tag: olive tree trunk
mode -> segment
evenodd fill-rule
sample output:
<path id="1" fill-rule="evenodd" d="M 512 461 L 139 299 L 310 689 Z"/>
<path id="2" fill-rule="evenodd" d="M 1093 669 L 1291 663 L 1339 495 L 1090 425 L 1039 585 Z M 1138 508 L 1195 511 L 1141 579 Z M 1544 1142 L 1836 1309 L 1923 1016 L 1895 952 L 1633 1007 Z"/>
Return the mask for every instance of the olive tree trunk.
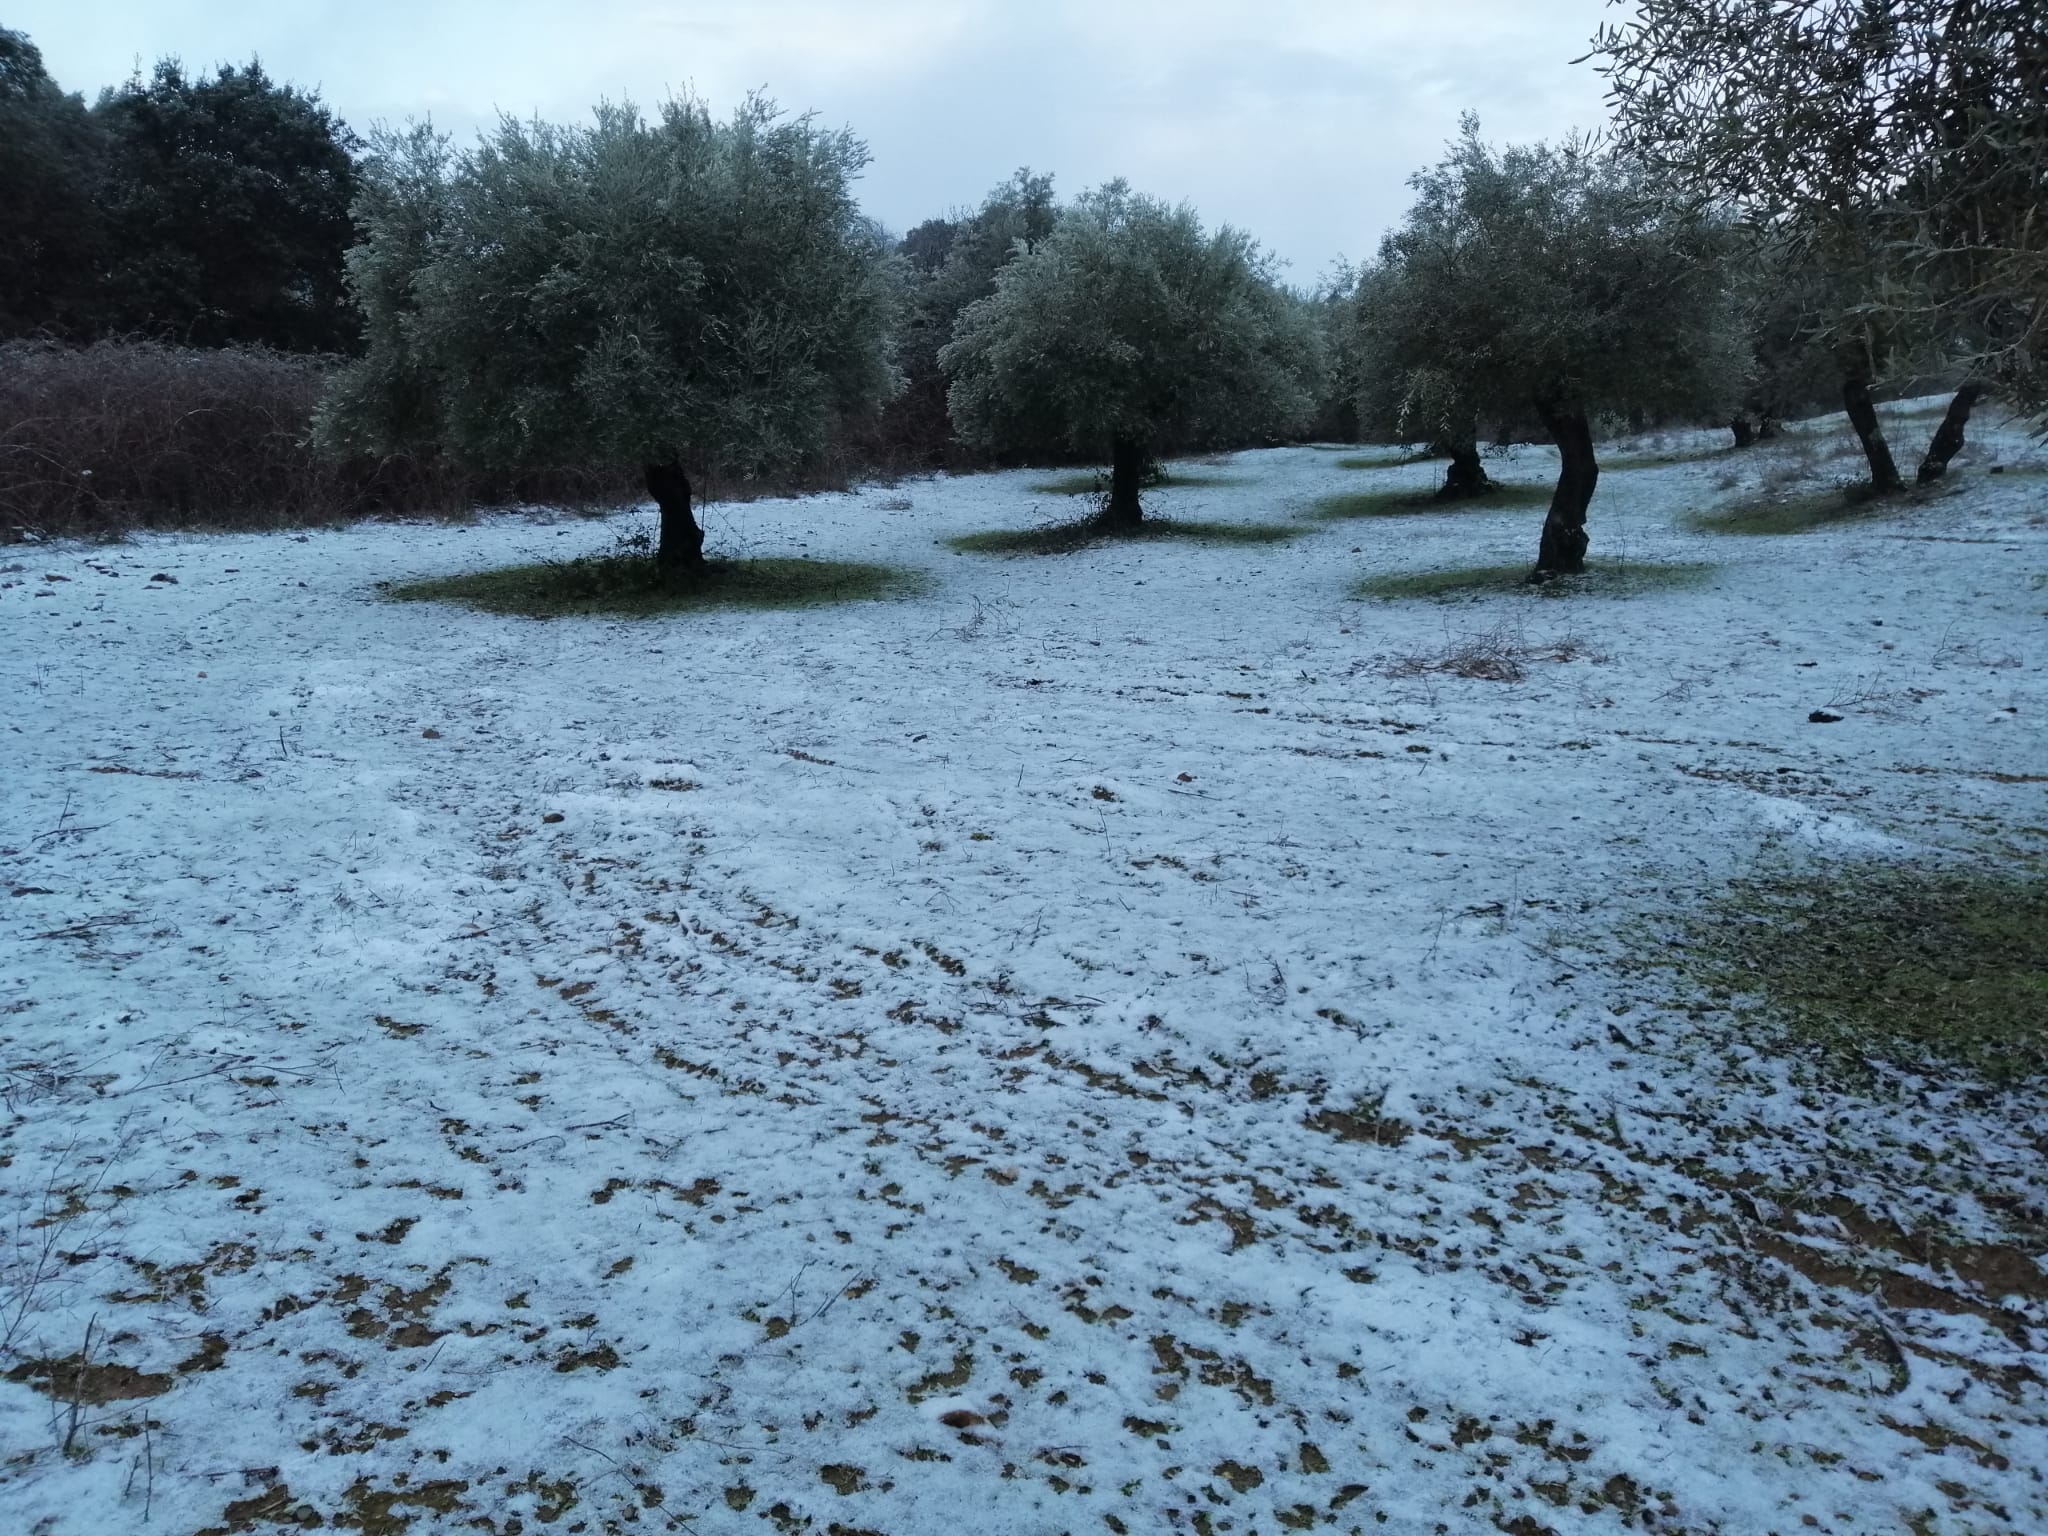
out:
<path id="1" fill-rule="evenodd" d="M 1496 488 L 1485 471 L 1476 442 L 1472 440 L 1441 441 L 1435 445 L 1436 451 L 1448 454 L 1451 461 L 1443 482 L 1435 494 L 1437 500 L 1457 500 L 1486 495 Z"/>
<path id="2" fill-rule="evenodd" d="M 1945 474 L 1950 460 L 1965 445 L 1965 428 L 1975 405 L 1985 392 L 1985 385 L 1973 382 L 1966 384 L 1956 393 L 1918 469 L 1917 479 L 1922 485 L 1938 479 Z"/>
<path id="3" fill-rule="evenodd" d="M 1142 525 L 1142 509 L 1138 495 L 1146 460 L 1145 446 L 1134 439 L 1119 436 L 1112 440 L 1111 478 L 1110 494 L 1101 516 L 1102 525 L 1115 530 L 1134 531 Z"/>
<path id="4" fill-rule="evenodd" d="M 1869 394 L 1867 377 L 1862 372 L 1850 372 L 1845 379 L 1843 392 L 1846 413 L 1859 438 L 1869 465 L 1871 495 L 1883 495 L 1894 493 L 1902 489 L 1903 484 Z"/>
<path id="5" fill-rule="evenodd" d="M 1531 579 L 1540 581 L 1551 576 L 1581 574 L 1589 541 L 1585 528 L 1587 509 L 1595 492 L 1599 473 L 1588 419 L 1582 409 L 1558 407 L 1539 400 L 1535 407 L 1560 451 L 1560 473 L 1542 532 L 1537 563 Z"/>
<path id="6" fill-rule="evenodd" d="M 703 569 L 704 532 L 691 511 L 691 484 L 679 461 L 647 465 L 645 469 L 647 489 L 659 507 L 660 523 L 655 562 L 658 574 L 665 580 Z"/>

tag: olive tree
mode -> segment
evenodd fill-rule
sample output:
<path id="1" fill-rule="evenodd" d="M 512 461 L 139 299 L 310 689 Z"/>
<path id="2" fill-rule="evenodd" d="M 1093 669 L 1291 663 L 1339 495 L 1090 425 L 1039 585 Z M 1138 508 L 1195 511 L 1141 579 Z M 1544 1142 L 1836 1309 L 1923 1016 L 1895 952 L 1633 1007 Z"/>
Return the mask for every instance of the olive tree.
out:
<path id="1" fill-rule="evenodd" d="M 1738 334 L 1722 269 L 1727 240 L 1714 221 L 1677 206 L 1635 165 L 1580 143 L 1492 149 L 1470 117 L 1443 162 L 1411 179 L 1417 199 L 1361 281 L 1359 311 L 1372 393 L 1398 398 L 1411 437 L 1469 441 L 1478 423 L 1540 422 L 1560 450 L 1561 469 L 1540 542 L 1535 578 L 1580 572 L 1588 544 L 1585 517 L 1599 479 L 1590 423 L 1601 414 L 1660 419 L 1704 419 L 1729 407 L 1741 377 Z"/>
<path id="2" fill-rule="evenodd" d="M 898 358 L 905 377 L 905 392 L 891 404 L 883 424 L 883 436 L 892 447 L 907 448 L 928 462 L 945 462 L 952 433 L 946 405 L 947 381 L 939 363 L 939 351 L 950 341 L 963 310 L 993 292 L 997 273 L 1017 255 L 1027 253 L 1049 234 L 1057 218 L 1052 176 L 1032 173 L 1027 166 L 991 191 L 977 211 L 923 222 L 902 239 L 898 247 L 910 270 Z"/>
<path id="3" fill-rule="evenodd" d="M 1842 278 L 1790 260 L 1782 247 L 1745 238 L 1739 231 L 1729 231 L 1734 245 L 1731 270 L 1747 363 L 1739 401 L 1729 424 L 1738 449 L 1776 435 L 1782 423 L 1791 416 L 1817 413 L 1829 399 L 1839 397 L 1842 374 L 1826 337 L 1827 325 L 1846 303 Z"/>
<path id="4" fill-rule="evenodd" d="M 356 214 L 364 239 L 349 255 L 350 290 L 365 316 L 366 354 L 340 377 L 323 409 L 322 436 L 337 450 L 435 449 L 480 465 L 513 468 L 594 462 L 641 466 L 662 515 L 656 566 L 667 577 L 702 565 L 703 532 L 692 512 L 690 473 L 711 469 L 748 476 L 795 464 L 823 449 L 844 416 L 878 406 L 896 384 L 887 345 L 896 299 L 896 263 L 878 229 L 856 209 L 850 188 L 867 151 L 848 131 L 827 132 L 756 97 L 723 123 L 694 101 L 670 102 L 652 123 L 630 106 L 602 105 L 583 128 L 508 121 L 462 154 L 427 129 L 379 136 L 365 165 Z"/>
<path id="5" fill-rule="evenodd" d="M 1302 300 L 1317 339 L 1321 365 L 1314 411 L 1307 430 L 1312 440 L 1346 442 L 1359 442 L 1367 426 L 1359 412 L 1363 381 L 1355 315 L 1356 293 L 1360 275 L 1357 265 L 1341 258 L 1320 276 Z"/>
<path id="6" fill-rule="evenodd" d="M 1145 462 L 1165 450 L 1283 434 L 1304 424 L 1312 412 L 1318 348 L 1307 307 L 1276 283 L 1269 263 L 1249 236 L 1227 226 L 1206 233 L 1193 210 L 1145 197 L 1116 180 L 1063 209 L 1050 234 L 1000 269 L 992 294 L 966 307 L 939 361 L 949 377 L 948 406 L 956 431 L 968 441 L 993 449 L 1091 454 L 1109 460 L 1112 477 L 1104 524 L 1128 530 L 1141 524 L 1140 479 Z"/>
<path id="7" fill-rule="evenodd" d="M 1450 463 L 1436 494 L 1439 500 L 1459 500 L 1490 494 L 1497 488 L 1486 473 L 1479 447 L 1479 427 L 1473 399 L 1454 372 L 1413 351 L 1421 320 L 1408 308 L 1422 293 L 1410 282 L 1411 270 L 1382 251 L 1381 261 L 1369 263 L 1358 273 L 1351 309 L 1358 421 L 1363 432 L 1421 446 Z"/>
<path id="8" fill-rule="evenodd" d="M 1863 279 L 1827 325 L 1842 358 L 1844 405 L 1870 456 L 1873 488 L 1887 491 L 1900 483 L 1869 401 L 1869 385 L 1888 368 L 1914 372 L 1944 361 L 1967 381 L 1920 470 L 1923 480 L 1937 477 L 1962 441 L 1962 423 L 1985 386 L 1996 382 L 2025 407 L 2048 407 L 2048 223 L 2039 212 L 2048 187 L 2048 13 L 2037 0 L 1632 0 L 1630 18 L 1601 29 L 1593 44 L 1623 143 L 1693 191 L 1737 209 L 1762 233 L 1831 275 L 1859 268 Z"/>

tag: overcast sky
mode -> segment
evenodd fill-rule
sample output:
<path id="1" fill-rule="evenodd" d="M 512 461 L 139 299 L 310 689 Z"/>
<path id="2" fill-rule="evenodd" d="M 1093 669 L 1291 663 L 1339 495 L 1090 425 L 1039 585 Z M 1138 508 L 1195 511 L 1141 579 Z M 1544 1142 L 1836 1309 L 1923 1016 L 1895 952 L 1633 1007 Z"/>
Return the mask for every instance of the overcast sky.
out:
<path id="1" fill-rule="evenodd" d="M 722 115 L 752 88 L 863 136 L 874 155 L 860 191 L 866 208 L 894 230 L 970 205 L 1021 164 L 1053 173 L 1067 195 L 1121 174 L 1142 191 L 1194 203 L 1207 221 L 1237 223 L 1286 260 L 1289 280 L 1307 284 L 1340 256 L 1365 256 L 1406 205 L 1405 177 L 1438 156 L 1464 110 L 1478 111 L 1489 140 L 1551 138 L 1601 122 L 1601 81 L 1578 57 L 1611 7 L 1603 0 L 714 0 L 344 0 L 10 0 L 0 23 L 30 34 L 59 84 L 88 96 L 168 53 L 195 67 L 259 57 L 274 78 L 315 88 L 352 127 L 428 116 L 466 141 L 500 113 L 575 120 L 601 97 L 653 103 L 691 89 Z"/>

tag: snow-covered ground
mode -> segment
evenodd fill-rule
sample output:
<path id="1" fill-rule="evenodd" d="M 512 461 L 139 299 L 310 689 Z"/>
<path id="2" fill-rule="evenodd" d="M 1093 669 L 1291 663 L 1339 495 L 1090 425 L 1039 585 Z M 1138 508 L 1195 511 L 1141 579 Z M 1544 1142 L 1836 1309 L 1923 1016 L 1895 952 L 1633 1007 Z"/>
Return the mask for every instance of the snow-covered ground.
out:
<path id="1" fill-rule="evenodd" d="M 246 1530 L 933 1533 L 1386 1531 L 2037 1532 L 2048 1527 L 2048 1114 L 2025 1094 L 1853 1094 L 1658 998 L 1620 937 L 1764 862 L 1907 852 L 1994 859 L 2048 848 L 2048 477 L 1983 472 L 2042 452 L 1991 430 L 1934 505 L 1791 538 L 1713 537 L 1684 525 L 1811 442 L 1610 470 L 1593 507 L 1594 558 L 1715 562 L 1701 585 L 1628 597 L 1507 592 L 1444 604 L 1354 598 L 1362 574 L 1531 557 L 1540 508 L 1327 523 L 1305 518 L 1320 495 L 1428 480 L 1429 466 L 1347 471 L 1325 448 L 1237 455 L 1222 486 L 1160 493 L 1167 515 L 1303 524 L 1286 546 L 1149 542 L 1036 559 L 954 554 L 939 539 L 1074 513 L 1022 473 L 933 481 L 714 513 L 725 551 L 887 560 L 931 573 L 920 597 L 794 612 L 540 622 L 381 599 L 376 584 L 601 548 L 615 529 L 566 518 L 0 549 L 0 1068 L 0 1530 L 50 1536 Z M 1519 682 L 1427 670 L 1475 641 L 1527 657 Z M 1532 448 L 1496 473 L 1541 479 L 1550 455 Z M 1909 464 L 1929 429 L 1924 413 L 1894 431 Z"/>

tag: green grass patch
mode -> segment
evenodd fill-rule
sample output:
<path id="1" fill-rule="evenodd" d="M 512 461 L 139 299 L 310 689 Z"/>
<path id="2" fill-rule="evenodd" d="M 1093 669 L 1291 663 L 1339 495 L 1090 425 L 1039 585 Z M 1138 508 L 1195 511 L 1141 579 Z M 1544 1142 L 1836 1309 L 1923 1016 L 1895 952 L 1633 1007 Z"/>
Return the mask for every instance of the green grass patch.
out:
<path id="1" fill-rule="evenodd" d="M 1058 495 L 1102 494 L 1108 491 L 1108 475 L 1093 471 L 1081 471 L 1032 482 L 1028 488 L 1035 493 Z M 1203 473 L 1174 471 L 1143 487 L 1148 491 L 1232 486 L 1247 483 L 1238 477 Z"/>
<path id="2" fill-rule="evenodd" d="M 703 571 L 665 584 L 658 579 L 650 556 L 612 555 L 517 566 L 384 587 L 394 601 L 450 601 L 494 613 L 543 618 L 583 615 L 644 616 L 722 608 L 781 609 L 913 595 L 927 583 L 921 574 L 883 565 L 788 558 L 709 562 Z"/>
<path id="3" fill-rule="evenodd" d="M 1100 544 L 1171 539 L 1242 545 L 1261 545 L 1285 542 L 1299 536 L 1302 530 L 1283 524 L 1258 524 L 1186 520 L 1147 516 L 1135 531 L 1109 529 L 1094 518 L 1017 530 L 996 530 L 956 536 L 944 541 L 955 552 L 1010 555 L 1047 555 L 1068 553 Z"/>
<path id="4" fill-rule="evenodd" d="M 1852 525 L 1908 512 L 1927 503 L 1935 493 L 1911 489 L 1883 498 L 1859 494 L 1860 488 L 1832 487 L 1820 490 L 1760 495 L 1687 516 L 1688 525 L 1704 532 L 1746 536 L 1777 536 L 1801 534 L 1835 526 Z"/>
<path id="5" fill-rule="evenodd" d="M 1496 490 L 1485 496 L 1437 502 L 1432 489 L 1398 488 L 1367 492 L 1334 494 L 1317 500 L 1309 515 L 1324 522 L 1386 517 L 1465 513 L 1547 506 L 1553 492 L 1547 487 L 1496 482 Z"/>
<path id="6" fill-rule="evenodd" d="M 2048 1075 L 2048 877 L 1860 863 L 1809 873 L 1785 873 L 1737 881 L 1719 898 L 1687 919 L 1678 966 L 1714 1000 L 1754 997 L 1792 1041 L 1810 1044 L 1850 1064 L 1876 1059 L 1919 1070 L 1954 1065 L 1993 1081 L 2012 1082 Z"/>
<path id="7" fill-rule="evenodd" d="M 1717 568 L 1705 563 L 1622 561 L 1603 563 L 1597 559 L 1583 575 L 1552 578 L 1541 583 L 1529 582 L 1533 562 L 1508 565 L 1469 566 L 1382 574 L 1366 578 L 1351 589 L 1353 598 L 1394 600 L 1431 599 L 1439 600 L 1520 592 L 1556 599 L 1576 595 L 1621 597 L 1699 585 Z"/>

